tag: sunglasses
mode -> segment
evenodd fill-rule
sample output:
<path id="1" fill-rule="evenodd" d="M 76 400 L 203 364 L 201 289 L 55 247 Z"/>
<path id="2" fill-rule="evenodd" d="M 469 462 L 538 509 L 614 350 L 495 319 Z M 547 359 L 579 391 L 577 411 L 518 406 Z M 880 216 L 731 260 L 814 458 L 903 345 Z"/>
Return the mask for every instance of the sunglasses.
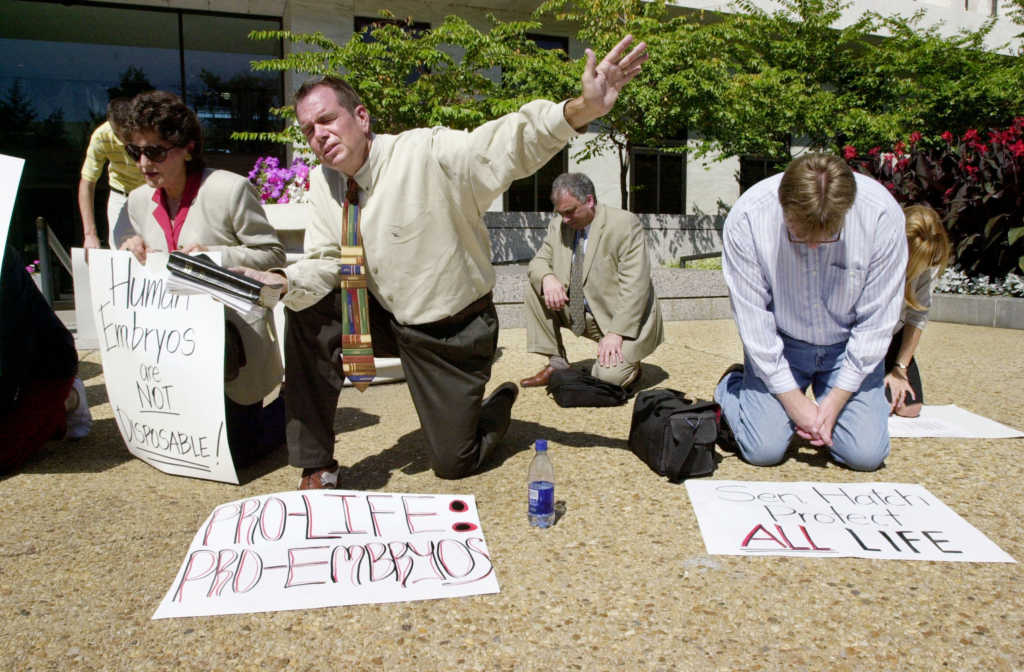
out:
<path id="1" fill-rule="evenodd" d="M 157 163 L 163 162 L 168 156 L 169 152 L 177 148 L 176 146 L 165 147 L 157 145 L 141 146 L 130 144 L 125 144 L 125 150 L 129 157 L 134 161 L 138 162 L 143 154 L 150 160 Z"/>

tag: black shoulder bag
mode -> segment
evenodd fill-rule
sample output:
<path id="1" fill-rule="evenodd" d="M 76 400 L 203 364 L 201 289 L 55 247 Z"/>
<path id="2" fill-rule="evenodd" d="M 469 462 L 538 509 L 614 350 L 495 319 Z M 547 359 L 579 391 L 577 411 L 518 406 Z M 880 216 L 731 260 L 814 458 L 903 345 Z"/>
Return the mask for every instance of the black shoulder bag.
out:
<path id="1" fill-rule="evenodd" d="M 624 404 L 629 396 L 625 389 L 619 386 L 605 382 L 577 369 L 569 368 L 554 371 L 551 375 L 547 387 L 547 393 L 552 396 L 558 405 L 562 407 L 594 407 L 617 406 Z"/>
<path id="2" fill-rule="evenodd" d="M 654 471 L 674 482 L 690 477 L 711 475 L 716 467 L 714 445 L 717 438 L 717 406 L 713 401 L 690 400 L 681 392 L 664 387 L 642 391 L 635 399 L 628 444 L 630 449 Z"/>

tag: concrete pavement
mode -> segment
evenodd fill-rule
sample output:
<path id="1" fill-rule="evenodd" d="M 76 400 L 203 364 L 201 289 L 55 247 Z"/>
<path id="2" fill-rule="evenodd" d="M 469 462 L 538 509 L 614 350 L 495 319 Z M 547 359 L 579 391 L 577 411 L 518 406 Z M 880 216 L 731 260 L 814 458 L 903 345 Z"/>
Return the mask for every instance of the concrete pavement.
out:
<path id="1" fill-rule="evenodd" d="M 242 473 L 244 485 L 236 486 L 164 475 L 128 454 L 117 432 L 97 352 L 83 352 L 82 372 L 95 421 L 93 434 L 78 443 L 52 442 L 20 471 L 0 478 L 0 661 L 4 670 L 462 669 L 853 670 L 1024 670 L 1024 582 L 1020 565 L 720 556 L 707 556 L 685 488 L 660 479 L 626 449 L 631 407 L 562 410 L 539 389 L 521 390 L 507 439 L 485 472 L 460 481 L 440 481 L 429 470 L 415 412 L 404 384 L 372 386 L 364 395 L 345 389 L 335 421 L 342 488 L 384 491 L 474 493 L 502 592 L 469 598 L 228 616 L 150 621 L 200 524 L 216 505 L 243 497 L 293 489 L 299 478 L 281 450 Z M 896 439 L 885 468 L 874 474 L 853 473 L 833 465 L 818 451 L 800 447 L 780 467 L 756 468 L 726 454 L 713 478 L 745 480 L 920 483 L 1018 560 L 1024 559 L 1021 440 Z M 1024 359 L 1019 331 L 932 322 L 921 343 L 920 358 L 929 403 L 952 403 L 1018 428 L 1024 425 Z M 667 342 L 645 363 L 642 386 L 667 386 L 706 398 L 724 368 L 742 355 L 732 320 L 667 322 Z M 548 438 L 564 516 L 544 532 L 527 526 L 525 478 L 535 438 Z M 534 373 L 544 359 L 525 353 L 525 329 L 504 329 L 490 387 Z M 570 357 L 592 358 L 593 344 L 567 336 Z"/>

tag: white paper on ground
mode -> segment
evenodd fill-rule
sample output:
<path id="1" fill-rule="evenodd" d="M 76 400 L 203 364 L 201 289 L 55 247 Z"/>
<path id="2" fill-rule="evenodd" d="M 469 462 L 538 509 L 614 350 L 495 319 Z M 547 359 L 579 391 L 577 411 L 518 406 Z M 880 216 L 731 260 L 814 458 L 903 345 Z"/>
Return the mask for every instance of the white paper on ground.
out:
<path id="1" fill-rule="evenodd" d="M 890 437 L 899 438 L 1014 438 L 1024 436 L 1020 431 L 953 405 L 935 406 L 924 405 L 919 418 L 904 418 L 894 415 L 889 417 L 888 424 Z"/>
<path id="2" fill-rule="evenodd" d="M 899 483 L 755 482 L 690 479 L 686 485 L 708 553 L 727 555 L 775 555 L 799 557 L 841 557 L 968 562 L 1016 562 L 1008 554 L 920 485 Z"/>
<path id="3" fill-rule="evenodd" d="M 302 609 L 358 604 L 408 601 L 496 593 L 500 591 L 473 495 L 388 493 L 333 490 L 285 492 L 248 498 L 217 507 L 198 530 L 180 568 L 152 619 Z"/>

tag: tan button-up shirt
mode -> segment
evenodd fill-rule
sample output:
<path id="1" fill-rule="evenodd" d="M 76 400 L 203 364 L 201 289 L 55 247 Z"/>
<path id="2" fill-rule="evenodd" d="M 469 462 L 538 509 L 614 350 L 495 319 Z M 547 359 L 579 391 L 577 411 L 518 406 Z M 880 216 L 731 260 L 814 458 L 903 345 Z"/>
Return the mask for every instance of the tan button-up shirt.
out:
<path id="1" fill-rule="evenodd" d="M 481 217 L 488 207 L 515 180 L 535 173 L 577 134 L 564 118 L 563 104 L 538 100 L 469 132 L 443 128 L 415 129 L 396 135 L 374 135 L 367 160 L 354 177 L 361 189 L 361 230 L 367 262 L 368 286 L 382 305 L 402 324 L 425 324 L 453 315 L 493 289 L 495 281 L 489 238 Z M 305 257 L 285 270 L 290 286 L 283 302 L 294 310 L 301 310 L 319 301 L 337 286 L 342 209 L 346 188 L 346 176 L 322 165 L 311 172 L 309 198 L 314 216 L 305 233 Z"/>

